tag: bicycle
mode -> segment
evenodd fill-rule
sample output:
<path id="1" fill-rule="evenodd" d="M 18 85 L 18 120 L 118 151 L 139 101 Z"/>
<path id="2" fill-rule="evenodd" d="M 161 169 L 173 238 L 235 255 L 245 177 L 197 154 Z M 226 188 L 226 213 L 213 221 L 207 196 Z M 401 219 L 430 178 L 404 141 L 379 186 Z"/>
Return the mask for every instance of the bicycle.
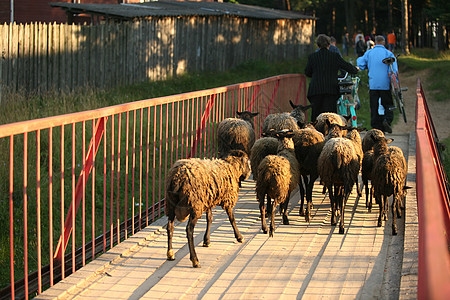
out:
<path id="1" fill-rule="evenodd" d="M 340 90 L 340 96 L 337 102 L 337 113 L 341 115 L 346 117 L 350 116 L 351 123 L 352 127 L 357 127 L 357 119 L 356 110 L 359 109 L 360 103 L 358 92 L 360 78 L 356 76 L 352 76 L 349 81 L 347 78 L 349 73 L 345 73 L 344 77 L 338 78 Z"/>
<path id="2" fill-rule="evenodd" d="M 408 88 L 407 87 L 401 88 L 399 80 L 398 75 L 394 72 L 392 64 L 397 60 L 393 57 L 389 57 L 382 60 L 383 63 L 387 64 L 389 68 L 388 73 L 390 81 L 390 89 L 394 99 L 395 99 L 394 103 L 394 107 L 388 108 L 391 110 L 397 109 L 398 108 L 400 113 L 402 114 L 404 122 L 407 123 L 407 119 L 405 109 L 402 92 L 408 90 Z"/>

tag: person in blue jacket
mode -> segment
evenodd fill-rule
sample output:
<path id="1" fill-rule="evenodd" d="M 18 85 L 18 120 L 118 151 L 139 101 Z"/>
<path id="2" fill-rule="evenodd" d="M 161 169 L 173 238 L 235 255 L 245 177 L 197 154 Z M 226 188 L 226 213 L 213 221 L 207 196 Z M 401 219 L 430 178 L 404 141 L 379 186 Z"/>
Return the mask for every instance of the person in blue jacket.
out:
<path id="1" fill-rule="evenodd" d="M 392 133 L 391 123 L 392 123 L 394 116 L 392 109 L 393 105 L 393 101 L 390 89 L 390 80 L 388 74 L 388 65 L 382 62 L 387 57 L 395 57 L 392 52 L 385 48 L 385 40 L 383 36 L 379 35 L 375 37 L 375 46 L 371 49 L 365 52 L 365 54 L 357 59 L 357 65 L 361 70 L 368 69 L 369 83 L 370 108 L 371 116 L 371 124 L 372 128 L 380 129 L 385 132 Z M 393 67 L 394 72 L 397 73 L 398 69 L 397 62 L 394 62 Z M 380 112 L 384 110 L 384 114 L 379 114 L 379 105 L 380 101 L 383 108 Z"/>

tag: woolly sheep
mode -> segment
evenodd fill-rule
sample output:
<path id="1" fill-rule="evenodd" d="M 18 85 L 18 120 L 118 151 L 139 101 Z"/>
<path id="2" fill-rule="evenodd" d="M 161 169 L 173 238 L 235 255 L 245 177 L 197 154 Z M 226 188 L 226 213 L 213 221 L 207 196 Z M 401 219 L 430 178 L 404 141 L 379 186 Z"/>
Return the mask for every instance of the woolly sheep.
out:
<path id="1" fill-rule="evenodd" d="M 312 105 L 305 106 L 301 105 L 295 105 L 290 99 L 289 103 L 293 109 L 290 113 L 286 113 L 288 112 L 270 114 L 264 119 L 263 124 L 262 132 L 267 135 L 272 128 L 276 132 L 286 129 L 295 130 L 302 128 L 306 123 L 306 112 Z"/>
<path id="2" fill-rule="evenodd" d="M 375 143 L 373 147 L 374 157 L 375 158 L 372 173 L 372 184 L 374 188 L 374 196 L 379 205 L 380 209 L 377 227 L 382 226 L 382 218 L 387 221 L 388 199 L 393 194 L 392 211 L 392 234 L 397 236 L 396 214 L 400 219 L 401 215 L 401 208 L 403 205 L 403 200 L 406 194 L 406 187 L 405 185 L 407 173 L 407 167 L 405 158 L 401 149 L 395 146 L 388 147 L 388 143 L 394 141 L 385 137 L 372 137 Z"/>
<path id="3" fill-rule="evenodd" d="M 292 140 L 293 132 L 288 130 L 277 132 L 277 137 L 280 141 L 277 155 L 268 155 L 262 160 L 258 167 L 258 176 L 256 182 L 256 192 L 259 205 L 263 232 L 267 234 L 267 226 L 265 218 L 265 207 L 264 202 L 267 194 L 267 208 L 268 216 L 271 220 L 270 227 L 269 236 L 272 237 L 275 229 L 275 209 L 280 203 L 280 211 L 283 217 L 283 224 L 288 225 L 289 221 L 287 215 L 287 209 L 291 192 L 292 192 L 298 184 L 300 176 L 298 162 L 295 156 L 294 148 L 294 144 Z"/>
<path id="4" fill-rule="evenodd" d="M 196 254 L 194 244 L 194 227 L 205 211 L 206 213 L 207 226 L 204 236 L 204 241 L 203 246 L 208 247 L 210 243 L 210 228 L 212 221 L 212 214 L 211 209 L 219 204 L 227 213 L 231 224 L 233 228 L 235 237 L 238 242 L 242 242 L 243 238 L 236 225 L 233 209 L 238 199 L 239 185 L 239 180 L 244 180 L 250 175 L 250 169 L 248 157 L 246 153 L 240 150 L 232 150 L 227 156 L 222 159 L 203 159 L 195 158 L 178 160 L 169 171 L 166 178 L 166 213 L 168 217 L 167 234 L 168 232 L 168 241 L 167 260 L 174 260 L 175 256 L 172 247 L 172 242 L 175 216 L 181 222 L 189 218 L 186 228 L 188 242 L 190 253 L 190 259 L 194 267 L 200 267 L 199 261 Z"/>
<path id="5" fill-rule="evenodd" d="M 253 118 L 259 114 L 258 112 L 254 113 L 247 111 L 242 112 L 236 112 L 239 118 L 226 118 L 219 123 L 217 134 L 218 138 L 218 149 L 219 157 L 225 156 L 232 150 L 241 150 L 250 155 L 250 151 L 255 141 L 255 134 L 253 126 Z"/>
<path id="6" fill-rule="evenodd" d="M 325 136 L 327 136 L 328 135 L 329 127 L 327 124 L 337 124 L 341 126 L 346 126 L 350 117 L 351 116 L 345 117 L 336 113 L 326 112 L 325 113 L 321 113 L 316 119 L 316 121 L 315 128 Z M 347 133 L 344 129 L 343 133 L 344 137 Z M 329 123 L 326 123 L 328 119 Z"/>
<path id="7" fill-rule="evenodd" d="M 279 144 L 278 139 L 270 136 L 265 137 L 261 137 L 260 139 L 256 140 L 251 150 L 250 158 L 251 168 L 254 180 L 256 181 L 258 174 L 258 167 L 261 161 L 268 155 L 276 155 Z"/>
<path id="8" fill-rule="evenodd" d="M 299 186 L 301 197 L 301 203 L 299 213 L 302 217 L 304 215 L 307 222 L 310 221 L 312 201 L 312 191 L 316 180 L 319 176 L 317 167 L 318 159 L 324 144 L 324 138 L 323 134 L 313 128 L 305 128 L 294 132 L 293 142 L 294 141 L 296 157 L 299 163 L 301 177 L 299 180 Z M 305 213 L 304 209 L 305 189 L 306 191 L 306 196 L 307 204 Z"/>
<path id="9" fill-rule="evenodd" d="M 365 188 L 366 200 L 366 208 L 368 208 L 368 211 L 371 212 L 372 206 L 373 189 L 372 185 L 369 189 L 369 179 L 371 182 L 372 174 L 372 170 L 374 161 L 374 157 L 373 148 L 374 141 L 372 137 L 385 137 L 383 131 L 376 129 L 370 129 L 364 136 L 362 140 L 362 149 L 364 154 L 362 164 L 361 172 L 363 184 Z"/>
<path id="10" fill-rule="evenodd" d="M 318 160 L 318 171 L 322 181 L 328 190 L 331 204 L 332 213 L 331 224 L 336 226 L 336 212 L 340 208 L 340 218 L 339 233 L 344 234 L 344 217 L 345 205 L 352 190 L 353 186 L 357 181 L 360 168 L 360 159 L 355 148 L 355 141 L 342 137 L 335 137 L 328 140 L 324 146 Z"/>
<path id="11" fill-rule="evenodd" d="M 362 148 L 363 152 L 368 152 L 366 151 L 372 150 L 374 143 L 375 143 L 373 139 L 372 140 L 372 136 L 377 137 L 385 137 L 384 132 L 378 129 L 372 129 L 368 131 L 367 131 L 364 136 L 362 140 Z"/>

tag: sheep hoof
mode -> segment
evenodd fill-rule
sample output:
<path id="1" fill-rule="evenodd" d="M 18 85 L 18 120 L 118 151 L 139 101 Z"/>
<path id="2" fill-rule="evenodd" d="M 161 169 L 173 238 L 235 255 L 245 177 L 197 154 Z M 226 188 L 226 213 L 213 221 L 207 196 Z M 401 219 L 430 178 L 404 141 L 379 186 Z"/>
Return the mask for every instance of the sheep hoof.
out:
<path id="1" fill-rule="evenodd" d="M 173 250 L 168 250 L 167 253 L 167 260 L 171 261 L 175 260 L 175 256 Z"/>
<path id="2" fill-rule="evenodd" d="M 344 234 L 345 230 L 344 231 L 344 227 L 340 227 L 339 230 L 339 234 Z"/>
<path id="3" fill-rule="evenodd" d="M 381 227 L 382 225 L 382 221 L 379 220 L 377 224 L 377 227 Z"/>
<path id="4" fill-rule="evenodd" d="M 289 221 L 287 216 L 283 216 L 283 224 L 285 225 L 289 225 Z"/>
<path id="5" fill-rule="evenodd" d="M 395 236 L 397 235 L 397 229 L 394 225 L 392 228 L 392 235 Z"/>
<path id="6" fill-rule="evenodd" d="M 194 268 L 201 268 L 201 266 L 198 261 L 196 262 L 192 262 Z"/>
<path id="7" fill-rule="evenodd" d="M 203 247 L 209 247 L 210 246 L 210 242 L 208 241 L 203 243 Z"/>
<path id="8" fill-rule="evenodd" d="M 304 210 L 299 210 L 299 216 L 305 216 L 305 214 Z"/>

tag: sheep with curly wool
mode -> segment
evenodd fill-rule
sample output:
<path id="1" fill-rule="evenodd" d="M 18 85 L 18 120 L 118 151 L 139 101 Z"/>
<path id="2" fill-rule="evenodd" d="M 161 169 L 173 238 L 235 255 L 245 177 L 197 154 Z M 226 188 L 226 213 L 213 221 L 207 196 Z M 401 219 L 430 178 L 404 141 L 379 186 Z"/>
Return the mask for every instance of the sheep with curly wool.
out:
<path id="1" fill-rule="evenodd" d="M 257 140 L 256 140 L 252 148 L 251 147 L 250 161 L 253 178 L 256 182 L 258 175 L 258 167 L 261 161 L 268 155 L 276 155 L 278 150 L 279 142 L 277 138 L 270 136 L 264 136 Z"/>
<path id="2" fill-rule="evenodd" d="M 313 128 L 305 128 L 294 132 L 293 142 L 294 142 L 296 157 L 299 163 L 299 168 L 301 177 L 299 180 L 299 185 L 301 200 L 299 212 L 300 215 L 305 217 L 306 222 L 310 222 L 312 203 L 312 192 L 316 179 L 319 177 L 317 165 L 320 154 L 324 145 L 324 138 L 323 134 Z M 304 201 L 306 195 L 306 213 L 304 209 Z"/>
<path id="3" fill-rule="evenodd" d="M 253 124 L 253 118 L 259 114 L 258 112 L 254 113 L 247 111 L 237 112 L 238 118 L 227 118 L 221 121 L 219 124 L 217 132 L 218 142 L 218 151 L 219 157 L 225 156 L 232 150 L 241 150 L 250 155 L 250 151 L 255 141 L 255 134 Z"/>
<path id="4" fill-rule="evenodd" d="M 378 129 L 370 129 L 370 130 L 366 132 L 362 140 L 362 148 L 363 152 L 366 152 L 373 149 L 374 141 L 372 137 L 385 137 L 384 132 Z"/>
<path id="5" fill-rule="evenodd" d="M 325 136 L 329 135 L 328 134 L 329 128 L 328 124 L 337 124 L 341 126 L 345 126 L 347 125 L 350 118 L 350 116 L 345 117 L 336 113 L 328 112 L 324 112 L 319 115 L 316 119 L 315 128 Z M 348 133 L 344 130 L 342 133 L 344 137 Z"/>
<path id="6" fill-rule="evenodd" d="M 363 156 L 361 172 L 363 185 L 365 189 L 366 199 L 366 207 L 370 213 L 371 211 L 372 207 L 373 189 L 372 185 L 369 188 L 369 181 L 371 181 L 372 176 L 372 170 L 374 162 L 374 156 L 373 149 L 374 141 L 373 137 L 385 137 L 383 131 L 376 129 L 371 129 L 365 134 L 362 140 L 362 149 L 364 154 Z"/>
<path id="7" fill-rule="evenodd" d="M 338 210 L 340 217 L 339 231 L 340 235 L 344 233 L 344 217 L 345 205 L 353 188 L 353 185 L 357 182 L 361 164 L 358 156 L 358 152 L 355 148 L 355 141 L 342 136 L 342 130 L 340 133 L 341 137 L 333 137 L 326 141 L 318 160 L 318 170 L 321 180 L 328 190 L 332 209 L 331 224 L 336 226 L 336 214 Z M 338 125 L 333 127 L 340 128 Z"/>
<path id="8" fill-rule="evenodd" d="M 272 237 L 275 230 L 275 210 L 278 204 L 280 204 L 280 211 L 283 217 L 283 224 L 288 225 L 289 221 L 287 215 L 287 209 L 291 193 L 298 184 L 300 176 L 298 162 L 295 155 L 294 144 L 292 138 L 294 133 L 290 130 L 284 130 L 277 133 L 276 136 L 280 141 L 277 153 L 276 155 L 268 155 L 262 160 L 258 167 L 256 183 L 256 193 L 259 204 L 263 232 L 267 234 L 267 226 L 265 218 L 266 214 L 265 201 L 267 195 L 267 213 L 271 221 L 270 226 L 269 236 Z"/>
<path id="9" fill-rule="evenodd" d="M 373 147 L 374 155 L 374 163 L 372 173 L 372 183 L 374 190 L 374 196 L 380 208 L 377 227 L 382 227 L 382 219 L 387 220 L 388 202 L 388 198 L 393 194 L 392 209 L 392 234 L 397 236 L 396 214 L 400 219 L 401 215 L 401 207 L 403 207 L 403 201 L 406 194 L 406 186 L 407 166 L 405 158 L 401 149 L 395 146 L 388 146 L 388 144 L 394 140 L 384 137 L 372 137 L 375 143 Z"/>
<path id="10" fill-rule="evenodd" d="M 168 232 L 168 241 L 167 260 L 174 260 L 175 256 L 173 251 L 172 244 L 175 217 L 182 222 L 189 218 L 186 228 L 188 242 L 190 253 L 190 259 L 194 267 L 200 267 L 199 261 L 195 251 L 194 240 L 194 227 L 205 211 L 207 223 L 203 246 L 208 247 L 210 243 L 210 229 L 212 221 L 212 214 L 211 209 L 219 205 L 227 212 L 229 220 L 233 228 L 235 237 L 238 242 L 242 242 L 243 238 L 236 225 L 233 209 L 238 199 L 239 185 L 239 181 L 248 178 L 250 171 L 249 160 L 247 154 L 240 150 L 232 150 L 229 154 L 221 159 L 201 159 L 197 158 L 183 159 L 177 161 L 168 172 L 166 179 L 166 213 L 168 217 L 167 234 Z"/>
<path id="11" fill-rule="evenodd" d="M 274 130 L 274 133 L 284 129 L 297 130 L 303 127 L 306 123 L 306 112 L 312 105 L 305 106 L 301 105 L 296 105 L 290 100 L 290 104 L 293 109 L 290 113 L 286 112 L 280 113 L 275 113 L 267 115 L 263 122 L 262 133 L 270 136 L 270 130 Z"/>

